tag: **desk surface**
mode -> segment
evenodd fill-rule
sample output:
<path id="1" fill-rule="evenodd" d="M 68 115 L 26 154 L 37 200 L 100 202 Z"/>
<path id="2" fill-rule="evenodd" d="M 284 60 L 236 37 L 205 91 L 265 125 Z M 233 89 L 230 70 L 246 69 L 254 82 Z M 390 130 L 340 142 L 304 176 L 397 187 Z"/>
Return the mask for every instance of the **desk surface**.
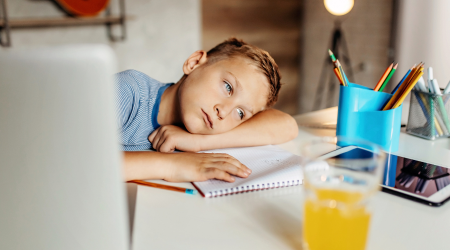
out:
<path id="1" fill-rule="evenodd" d="M 140 186 L 138 186 L 132 241 L 133 250 L 148 249 L 276 249 L 301 249 L 302 186 L 250 192 L 242 194 L 215 198 L 203 198 L 199 195 L 192 196 L 181 193 Z M 367 249 L 450 249 L 450 243 L 447 239 L 450 225 L 450 202 L 438 208 L 427 206 L 388 194 L 380 192 L 375 196 L 374 211 L 370 227 L 370 233 Z M 444 139 L 433 142 L 401 133 L 398 155 L 448 166 L 450 162 L 450 139 Z M 280 146 L 296 155 L 302 142 L 318 136 L 333 136 L 336 132 L 331 129 L 313 129 L 299 127 L 299 134 L 296 139 Z M 332 108 L 294 117 L 298 123 L 317 121 L 321 122 L 336 119 L 337 110 Z M 192 187 L 190 183 L 182 183 L 177 186 Z"/>

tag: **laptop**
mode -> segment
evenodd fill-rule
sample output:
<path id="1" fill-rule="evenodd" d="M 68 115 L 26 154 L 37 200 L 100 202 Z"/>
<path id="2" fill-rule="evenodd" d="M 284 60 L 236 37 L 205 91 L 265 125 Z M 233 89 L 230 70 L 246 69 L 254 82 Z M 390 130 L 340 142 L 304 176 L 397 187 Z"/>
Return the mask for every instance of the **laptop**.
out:
<path id="1" fill-rule="evenodd" d="M 48 250 L 93 249 L 124 250 L 130 248 L 125 186 L 121 172 L 121 159 L 115 110 L 115 90 L 112 76 L 116 71 L 116 60 L 113 52 L 107 45 L 72 45 L 59 47 L 25 50 L 10 50 L 0 52 L 0 249 L 14 249 L 29 250 L 44 249 Z"/>

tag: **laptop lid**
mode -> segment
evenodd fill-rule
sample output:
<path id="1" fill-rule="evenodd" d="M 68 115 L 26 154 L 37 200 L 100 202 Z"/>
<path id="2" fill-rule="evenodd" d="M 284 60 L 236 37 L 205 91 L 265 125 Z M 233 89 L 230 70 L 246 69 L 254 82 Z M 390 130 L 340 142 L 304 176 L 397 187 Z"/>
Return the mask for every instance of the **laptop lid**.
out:
<path id="1" fill-rule="evenodd" d="M 0 249 L 44 249 L 48 250 L 91 249 L 125 250 L 129 248 L 129 241 L 125 191 L 120 165 L 121 160 L 115 111 L 115 95 L 112 75 L 116 72 L 116 62 L 114 54 L 108 46 L 100 45 L 73 45 L 54 48 L 0 52 Z"/>

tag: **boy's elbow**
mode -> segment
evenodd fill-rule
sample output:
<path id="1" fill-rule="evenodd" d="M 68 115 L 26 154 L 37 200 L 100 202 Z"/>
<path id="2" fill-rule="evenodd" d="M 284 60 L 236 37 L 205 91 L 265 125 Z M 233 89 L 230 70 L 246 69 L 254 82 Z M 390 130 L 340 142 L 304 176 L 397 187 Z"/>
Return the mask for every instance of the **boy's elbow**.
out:
<path id="1" fill-rule="evenodd" d="M 277 137 L 273 139 L 278 142 L 275 144 L 278 144 L 283 143 L 292 140 L 297 137 L 298 133 L 298 128 L 297 124 L 295 120 L 291 115 L 284 113 L 282 113 L 280 117 L 279 115 L 280 122 L 277 130 L 278 132 L 275 136 Z"/>
<path id="2" fill-rule="evenodd" d="M 298 127 L 297 123 L 293 117 L 289 115 L 288 116 L 286 119 L 287 127 L 287 135 L 288 141 L 291 140 L 292 140 L 297 137 L 298 133 Z"/>

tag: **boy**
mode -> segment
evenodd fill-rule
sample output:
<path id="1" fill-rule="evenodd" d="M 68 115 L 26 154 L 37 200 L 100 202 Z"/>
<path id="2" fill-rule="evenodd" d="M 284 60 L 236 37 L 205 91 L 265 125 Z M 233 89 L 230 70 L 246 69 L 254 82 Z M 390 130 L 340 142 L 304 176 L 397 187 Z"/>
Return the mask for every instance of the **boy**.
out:
<path id="1" fill-rule="evenodd" d="M 184 76 L 175 84 L 163 84 L 138 71 L 130 70 L 118 73 L 116 78 L 119 97 L 119 127 L 121 131 L 124 154 L 126 180 L 139 179 L 162 179 L 175 182 L 190 181 L 202 181 L 215 178 L 230 182 L 235 180 L 232 175 L 247 178 L 252 171 L 232 157 L 226 154 L 192 153 L 215 148 L 238 147 L 277 144 L 293 139 L 297 134 L 298 130 L 294 119 L 286 113 L 268 108 L 276 102 L 280 86 L 280 77 L 277 65 L 267 52 L 233 37 L 207 52 L 202 50 L 194 52 L 185 62 L 183 66 Z M 135 151 L 153 148 L 157 151 Z M 182 153 L 171 153 L 175 150 L 186 151 Z"/>

